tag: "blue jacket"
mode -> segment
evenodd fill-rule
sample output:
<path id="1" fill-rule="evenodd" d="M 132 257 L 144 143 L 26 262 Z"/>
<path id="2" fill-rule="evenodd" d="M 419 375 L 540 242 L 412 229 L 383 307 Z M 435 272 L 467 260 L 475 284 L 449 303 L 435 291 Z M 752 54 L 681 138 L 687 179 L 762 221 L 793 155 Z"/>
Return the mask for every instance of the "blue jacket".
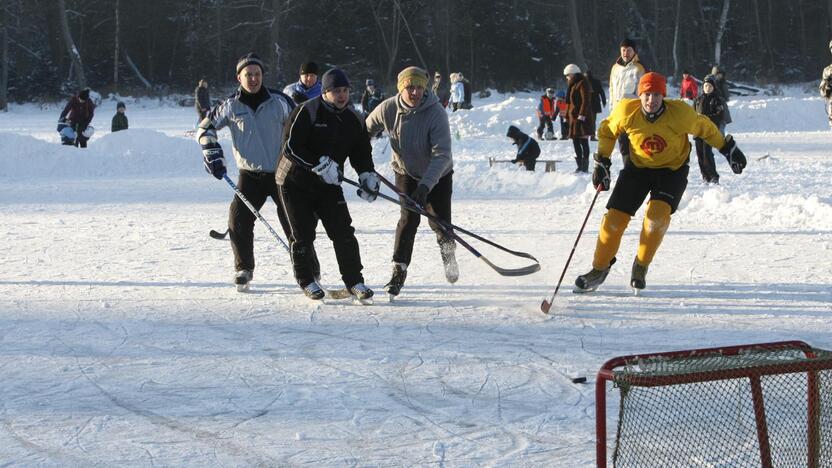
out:
<path id="1" fill-rule="evenodd" d="M 311 88 L 307 88 L 299 81 L 288 85 L 284 88 L 283 92 L 291 97 L 298 104 L 307 100 L 315 98 L 321 95 L 322 93 L 320 81 L 317 81 Z M 300 100 L 295 97 L 302 94 L 306 99 Z"/>

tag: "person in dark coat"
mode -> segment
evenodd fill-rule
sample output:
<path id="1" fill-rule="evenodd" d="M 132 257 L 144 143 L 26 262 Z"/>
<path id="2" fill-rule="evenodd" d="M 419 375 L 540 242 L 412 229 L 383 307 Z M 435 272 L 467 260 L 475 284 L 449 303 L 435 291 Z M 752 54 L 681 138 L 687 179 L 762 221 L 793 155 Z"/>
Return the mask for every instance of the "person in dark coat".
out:
<path id="1" fill-rule="evenodd" d="M 598 79 L 593 76 L 590 70 L 587 70 L 584 75 L 589 81 L 592 92 L 592 114 L 591 118 L 592 130 L 591 140 L 595 141 L 597 140 L 595 134 L 596 129 L 597 115 L 602 112 L 603 109 L 606 105 L 606 96 L 601 83 Z"/>
<path id="2" fill-rule="evenodd" d="M 541 151 L 538 143 L 530 136 L 524 133 L 519 129 L 513 125 L 508 128 L 506 136 L 513 140 L 513 144 L 517 146 L 517 156 L 510 162 L 515 163 L 521 162 L 528 171 L 534 171 L 536 160 L 539 156 Z"/>
<path id="3" fill-rule="evenodd" d="M 380 180 L 374 169 L 371 144 L 364 119 L 350 104 L 350 83 L 345 71 L 334 68 L 323 74 L 321 81 L 322 95 L 303 102 L 292 113 L 284 129 L 284 146 L 275 177 L 294 239 L 291 250 L 295 278 L 307 297 L 319 301 L 326 295 L 315 276 L 316 261 L 312 247 L 319 218 L 333 245 L 342 281 L 352 295 L 361 300 L 372 298 L 374 292 L 365 286 L 358 242 L 341 185 L 344 166 L 347 160 L 359 176 L 360 188 L 357 195 L 370 202 L 377 198 Z"/>
<path id="4" fill-rule="evenodd" d="M 93 129 L 90 124 L 94 116 L 95 105 L 90 98 L 90 90 L 85 88 L 70 98 L 59 117 L 59 123 L 63 123 L 68 124 L 70 128 L 74 133 L 74 140 L 68 143 L 66 138 L 63 144 L 70 144 L 77 147 L 86 148 L 88 139 L 91 137 Z"/>
<path id="5" fill-rule="evenodd" d="M 195 108 L 199 116 L 200 123 L 206 116 L 211 107 L 208 87 L 208 83 L 205 79 L 201 79 L 198 84 L 194 92 L 195 96 Z"/>
<path id="6" fill-rule="evenodd" d="M 594 133 L 590 119 L 590 114 L 592 113 L 591 98 L 592 93 L 590 84 L 577 65 L 570 64 L 565 67 L 564 72 L 568 82 L 567 99 L 569 105 L 567 112 L 569 127 L 569 136 L 572 140 L 576 156 L 575 160 L 577 165 L 576 172 L 588 173 L 589 156 L 590 152 L 589 143 L 589 137 Z"/>
<path id="7" fill-rule="evenodd" d="M 361 104 L 364 117 L 368 116 L 376 106 L 382 102 L 385 98 L 381 90 L 377 88 L 373 79 L 367 79 L 365 84 L 366 86 L 361 98 Z"/>
<path id="8" fill-rule="evenodd" d="M 713 76 L 709 75 L 703 79 L 703 93 L 696 98 L 694 102 L 694 108 L 698 113 L 707 117 L 723 132 L 725 127 L 723 122 L 724 116 L 725 104 L 720 95 L 715 90 L 715 80 Z M 695 137 L 694 141 L 700 170 L 703 180 L 707 183 L 719 184 L 719 175 L 716 171 L 713 150 L 702 138 Z"/>
<path id="9" fill-rule="evenodd" d="M 126 106 L 124 102 L 118 102 L 116 109 L 117 111 L 115 115 L 113 116 L 111 124 L 111 132 L 115 132 L 128 129 L 128 121 L 127 117 L 125 113 L 126 109 Z"/>
<path id="10" fill-rule="evenodd" d="M 714 79 L 714 84 L 715 90 L 725 104 L 724 110 L 723 123 L 724 126 L 733 122 L 732 120 L 728 104 L 730 100 L 730 94 L 727 80 L 723 69 L 717 65 L 714 65 L 711 71 L 711 75 Z"/>
<path id="11" fill-rule="evenodd" d="M 459 80 L 461 81 L 463 88 L 463 98 L 462 109 L 473 109 L 472 100 L 472 90 L 470 81 L 461 74 L 463 73 L 459 73 Z"/>

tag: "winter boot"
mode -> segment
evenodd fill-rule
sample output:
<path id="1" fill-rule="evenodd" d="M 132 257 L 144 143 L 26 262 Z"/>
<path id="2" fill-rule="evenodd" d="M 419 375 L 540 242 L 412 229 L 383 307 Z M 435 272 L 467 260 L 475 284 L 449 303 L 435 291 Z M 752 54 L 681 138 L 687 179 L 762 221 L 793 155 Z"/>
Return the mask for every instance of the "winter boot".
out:
<path id="1" fill-rule="evenodd" d="M 646 274 L 649 266 L 643 266 L 639 264 L 636 257 L 633 263 L 632 268 L 630 286 L 636 290 L 640 290 L 645 288 L 646 284 Z"/>
<path id="2" fill-rule="evenodd" d="M 589 156 L 587 155 L 585 155 L 582 161 L 582 172 L 587 173 L 589 173 Z"/>
<path id="3" fill-rule="evenodd" d="M 402 288 L 407 276 L 407 264 L 394 262 L 393 265 L 392 275 L 390 281 L 383 287 L 389 296 L 397 296 Z"/>
<path id="4" fill-rule="evenodd" d="M 455 256 L 455 242 L 451 241 L 443 242 L 440 243 L 440 252 L 444 267 L 446 280 L 452 284 L 458 280 L 459 274 L 458 265 Z"/>
<path id="5" fill-rule="evenodd" d="M 309 298 L 313 300 L 322 300 L 325 296 L 325 292 L 317 281 L 313 281 L 302 287 L 305 295 Z"/>
<path id="6" fill-rule="evenodd" d="M 236 272 L 234 279 L 234 283 L 236 286 L 238 292 L 244 292 L 248 291 L 250 287 L 250 283 L 253 278 L 253 272 L 249 270 L 241 270 Z"/>
<path id="7" fill-rule="evenodd" d="M 373 296 L 374 292 L 363 283 L 358 283 L 349 288 L 349 289 L 353 297 L 354 297 L 360 301 L 366 301 L 370 300 Z"/>
<path id="8" fill-rule="evenodd" d="M 553 131 L 547 131 L 545 135 L 545 140 L 551 141 L 556 139 Z"/>
<path id="9" fill-rule="evenodd" d="M 606 269 L 596 269 L 593 267 L 591 271 L 583 275 L 578 276 L 575 281 L 576 288 L 575 292 L 588 292 L 596 290 L 605 280 L 612 266 L 616 261 L 615 256 Z"/>

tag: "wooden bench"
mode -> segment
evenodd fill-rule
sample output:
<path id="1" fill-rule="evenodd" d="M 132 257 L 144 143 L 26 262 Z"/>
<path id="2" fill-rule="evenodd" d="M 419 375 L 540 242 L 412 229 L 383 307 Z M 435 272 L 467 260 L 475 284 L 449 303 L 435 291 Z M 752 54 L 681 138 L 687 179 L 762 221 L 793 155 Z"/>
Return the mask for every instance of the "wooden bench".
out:
<path id="1" fill-rule="evenodd" d="M 556 164 L 563 161 L 559 159 L 537 159 L 535 163 L 544 163 L 544 168 L 545 172 L 556 172 Z M 510 163 L 513 161 L 505 159 L 505 160 L 489 157 L 488 159 L 489 167 L 493 167 L 495 163 Z"/>

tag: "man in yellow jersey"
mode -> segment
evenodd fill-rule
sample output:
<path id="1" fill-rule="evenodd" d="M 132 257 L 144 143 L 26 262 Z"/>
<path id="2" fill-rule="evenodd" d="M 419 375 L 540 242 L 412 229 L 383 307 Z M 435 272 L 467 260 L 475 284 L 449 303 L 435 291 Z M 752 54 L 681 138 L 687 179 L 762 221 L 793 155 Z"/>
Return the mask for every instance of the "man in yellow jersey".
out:
<path id="1" fill-rule="evenodd" d="M 620 173 L 607 206 L 608 211 L 603 218 L 594 254 L 592 270 L 576 279 L 576 292 L 594 291 L 603 282 L 616 258 L 622 236 L 628 224 L 646 197 L 650 195 L 642 227 L 637 255 L 634 259 L 630 284 L 637 292 L 645 287 L 646 272 L 660 244 L 687 185 L 690 145 L 688 135 L 697 136 L 723 153 L 735 174 L 740 174 L 746 165 L 746 159 L 730 135 L 723 137 L 718 128 L 707 117 L 697 114 L 692 107 L 680 100 L 666 100 L 666 78 L 660 74 L 651 72 L 640 78 L 638 86 L 638 99 L 624 99 L 617 104 L 609 117 L 601 123 L 598 132 L 599 146 L 594 158 L 593 184 L 601 190 L 610 190 L 610 158 L 615 142 L 619 135 L 627 133 L 632 152 Z"/>

